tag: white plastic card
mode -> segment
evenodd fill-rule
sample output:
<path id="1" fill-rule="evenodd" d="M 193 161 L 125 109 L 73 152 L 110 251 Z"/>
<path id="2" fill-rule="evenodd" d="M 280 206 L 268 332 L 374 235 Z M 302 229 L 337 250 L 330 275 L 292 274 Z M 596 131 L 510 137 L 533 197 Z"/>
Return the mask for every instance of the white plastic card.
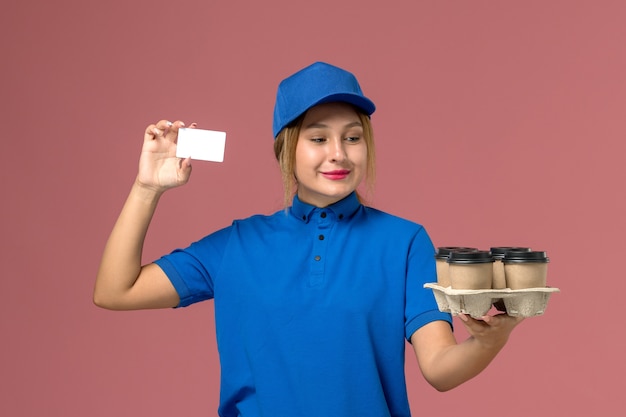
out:
<path id="1" fill-rule="evenodd" d="M 226 133 L 224 132 L 208 130 L 187 128 L 179 128 L 176 155 L 178 158 L 185 158 L 190 157 L 194 160 L 201 160 L 217 162 L 223 162 L 224 157 Z"/>

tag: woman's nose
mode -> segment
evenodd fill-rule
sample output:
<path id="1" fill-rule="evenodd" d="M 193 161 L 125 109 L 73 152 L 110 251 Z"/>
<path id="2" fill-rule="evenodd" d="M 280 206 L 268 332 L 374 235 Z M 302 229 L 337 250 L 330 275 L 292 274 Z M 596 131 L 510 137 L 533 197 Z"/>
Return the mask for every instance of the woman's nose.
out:
<path id="1" fill-rule="evenodd" d="M 338 139 L 333 139 L 331 143 L 330 152 L 330 161 L 343 161 L 346 157 L 345 147 L 343 142 L 340 138 Z"/>

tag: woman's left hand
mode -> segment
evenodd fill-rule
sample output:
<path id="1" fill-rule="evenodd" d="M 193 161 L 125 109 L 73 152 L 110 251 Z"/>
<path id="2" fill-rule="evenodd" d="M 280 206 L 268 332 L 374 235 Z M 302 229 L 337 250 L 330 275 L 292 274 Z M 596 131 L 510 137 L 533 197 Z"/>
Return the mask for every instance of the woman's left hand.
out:
<path id="1" fill-rule="evenodd" d="M 523 318 L 510 316 L 506 314 L 486 315 L 479 319 L 475 319 L 465 314 L 460 313 L 456 315 L 462 322 L 469 334 L 478 342 L 485 347 L 490 349 L 495 348 L 500 348 L 506 344 L 510 334 L 515 327 L 525 319 Z"/>

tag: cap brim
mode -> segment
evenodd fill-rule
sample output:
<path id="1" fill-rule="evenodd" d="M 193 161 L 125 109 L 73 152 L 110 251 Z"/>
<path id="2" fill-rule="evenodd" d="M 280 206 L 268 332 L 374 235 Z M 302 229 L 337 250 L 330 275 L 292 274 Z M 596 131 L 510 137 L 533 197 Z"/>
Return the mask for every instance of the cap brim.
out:
<path id="1" fill-rule="evenodd" d="M 365 97 L 360 95 L 349 93 L 340 93 L 336 94 L 332 94 L 316 102 L 304 111 L 302 114 L 312 107 L 316 106 L 316 105 L 334 102 L 345 102 L 351 104 L 356 107 L 368 116 L 371 116 L 374 112 L 376 108 L 373 102 Z"/>

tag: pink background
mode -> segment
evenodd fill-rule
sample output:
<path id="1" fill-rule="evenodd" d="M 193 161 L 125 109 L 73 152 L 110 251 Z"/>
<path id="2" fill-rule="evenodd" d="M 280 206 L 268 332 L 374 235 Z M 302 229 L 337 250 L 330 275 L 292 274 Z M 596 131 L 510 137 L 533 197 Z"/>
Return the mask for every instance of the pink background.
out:
<path id="1" fill-rule="evenodd" d="M 600 416 L 621 414 L 613 408 L 622 404 L 626 346 L 619 307 L 624 291 L 624 168 L 626 108 L 626 5 L 622 0 L 436 1 L 396 1 L 376 2 L 325 0 L 302 3 L 291 0 L 244 1 L 4 1 L 0 24 L 3 135 L 1 231 L 0 416 L 123 416 L 216 415 L 219 365 L 217 360 L 211 301 L 176 311 L 111 312 L 93 307 L 91 293 L 102 248 L 134 178 L 144 127 L 164 117 L 228 132 L 225 163 L 195 163 L 191 183 L 163 198 L 144 249 L 147 262 L 240 217 L 279 210 L 282 196 L 279 173 L 272 154 L 271 117 L 276 85 L 283 77 L 318 59 L 352 69 L 378 107 L 373 119 L 378 141 L 379 175 L 372 205 L 426 225 L 437 246 L 468 245 L 480 247 L 522 245 L 547 251 L 551 259 L 548 283 L 562 291 L 552 296 L 545 315 L 526 320 L 517 328 L 505 349 L 482 375 L 453 391 L 440 394 L 425 384 L 410 353 L 406 366 L 414 415 Z M 458 338 L 466 337 L 457 322 Z"/>

